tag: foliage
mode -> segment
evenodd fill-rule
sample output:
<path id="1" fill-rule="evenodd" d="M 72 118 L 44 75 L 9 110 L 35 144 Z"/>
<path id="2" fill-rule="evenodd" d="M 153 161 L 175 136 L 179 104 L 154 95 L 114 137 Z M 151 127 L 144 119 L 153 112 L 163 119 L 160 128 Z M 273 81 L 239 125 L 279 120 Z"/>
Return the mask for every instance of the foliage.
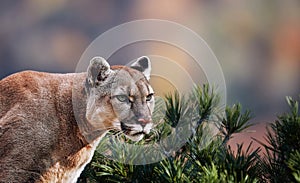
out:
<path id="1" fill-rule="evenodd" d="M 258 165 L 258 154 L 260 150 L 259 148 L 255 149 L 254 151 L 250 151 L 251 145 L 253 143 L 250 143 L 245 152 L 241 151 L 243 150 L 243 144 L 237 144 L 237 151 L 238 152 L 234 153 L 230 146 L 226 152 L 227 153 L 221 153 L 220 156 L 223 156 L 221 160 L 222 160 L 221 168 L 230 175 L 232 175 L 235 181 L 240 182 L 255 182 L 257 177 L 259 168 Z"/>
<path id="2" fill-rule="evenodd" d="M 261 173 L 260 177 L 262 182 L 292 182 L 299 181 L 300 163 L 300 157 L 299 153 L 300 147 L 300 135 L 299 131 L 300 127 L 300 123 L 299 108 L 298 101 L 293 100 L 291 97 L 287 97 L 287 102 L 290 108 L 290 112 L 279 115 L 277 120 L 268 128 L 266 136 L 267 144 L 261 143 L 264 147 L 266 151 L 265 155 L 261 162 Z"/>
<path id="3" fill-rule="evenodd" d="M 288 162 L 288 166 L 292 171 L 292 173 L 296 181 L 296 182 L 300 183 L 300 153 L 298 150 L 292 153 L 291 154 L 290 158 Z"/>
<path id="4" fill-rule="evenodd" d="M 182 96 L 177 92 L 167 95 L 164 100 L 157 100 L 153 119 L 156 128 L 140 142 L 134 143 L 118 133 L 110 132 L 100 143 L 91 163 L 86 167 L 78 182 L 170 182 L 211 182 L 215 183 L 240 182 L 246 183 L 251 182 L 300 182 L 300 137 L 297 132 L 300 128 L 298 103 L 290 98 L 287 99 L 292 112 L 281 115 L 268 130 L 266 136 L 268 143 L 260 143 L 265 149 L 265 156 L 259 157 L 260 148 L 252 149 L 252 143 L 246 147 L 242 144 L 237 144 L 235 152 L 228 143 L 232 136 L 243 131 L 253 124 L 248 122 L 251 118 L 250 110 L 243 111 L 240 104 L 225 107 L 224 112 L 219 105 L 219 96 L 207 85 L 196 87 L 192 93 L 186 96 Z M 141 149 L 137 146 L 127 147 L 124 143 L 143 145 L 159 143 L 162 154 L 156 153 L 150 149 Z M 161 161 L 154 161 L 150 164 L 145 163 L 138 166 L 134 161 L 142 162 L 147 155 L 153 159 L 157 158 Z M 179 148 L 175 148 L 176 144 L 180 144 Z"/>
<path id="5" fill-rule="evenodd" d="M 224 117 L 220 120 L 221 122 L 219 129 L 222 134 L 224 137 L 223 144 L 226 144 L 233 134 L 242 132 L 244 130 L 249 127 L 253 125 L 254 124 L 249 124 L 248 122 L 250 119 L 250 111 L 246 110 L 247 111 L 243 114 L 241 114 L 241 105 L 239 104 L 235 105 L 234 104 L 232 108 L 228 107 L 226 107 L 225 112 L 225 117 Z"/>

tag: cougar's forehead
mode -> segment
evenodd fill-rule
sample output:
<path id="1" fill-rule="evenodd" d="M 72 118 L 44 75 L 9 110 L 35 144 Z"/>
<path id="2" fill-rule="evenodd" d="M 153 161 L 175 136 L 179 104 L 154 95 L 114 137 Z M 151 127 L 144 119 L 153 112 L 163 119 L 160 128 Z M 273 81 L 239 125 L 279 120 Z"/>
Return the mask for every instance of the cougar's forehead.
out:
<path id="1" fill-rule="evenodd" d="M 114 87 L 113 85 L 114 91 L 112 94 L 118 95 L 119 94 L 127 94 L 132 96 L 137 95 L 143 95 L 141 96 L 147 95 L 154 92 L 148 81 L 143 74 L 136 70 L 124 67 L 124 68 L 117 70 L 116 69 L 116 74 L 114 80 Z"/>

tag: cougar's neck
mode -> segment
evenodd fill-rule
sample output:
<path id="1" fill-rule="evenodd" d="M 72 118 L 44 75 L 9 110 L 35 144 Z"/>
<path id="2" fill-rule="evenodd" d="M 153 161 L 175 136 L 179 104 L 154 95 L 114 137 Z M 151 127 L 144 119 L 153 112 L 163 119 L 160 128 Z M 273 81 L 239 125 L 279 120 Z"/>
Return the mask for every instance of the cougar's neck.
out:
<path id="1" fill-rule="evenodd" d="M 99 139 L 106 131 L 100 131 L 94 130 L 92 126 L 88 122 L 86 118 L 87 94 L 86 96 L 85 85 L 87 73 L 77 73 L 75 74 L 68 74 L 68 78 L 66 82 L 61 82 L 58 87 L 65 88 L 59 91 L 59 98 L 58 102 L 61 107 L 58 108 L 58 113 L 60 113 L 67 118 L 69 122 L 73 129 L 73 131 L 84 146 L 89 144 L 93 144 L 95 140 Z"/>

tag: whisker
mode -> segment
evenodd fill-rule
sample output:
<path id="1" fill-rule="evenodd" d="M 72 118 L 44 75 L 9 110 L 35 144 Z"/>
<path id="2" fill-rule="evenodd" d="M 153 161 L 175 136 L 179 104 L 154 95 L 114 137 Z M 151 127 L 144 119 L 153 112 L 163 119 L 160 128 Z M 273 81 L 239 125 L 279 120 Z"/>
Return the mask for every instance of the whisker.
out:
<path id="1" fill-rule="evenodd" d="M 107 131 L 114 130 L 114 128 L 110 127 L 106 128 L 96 128 L 92 131 Z"/>
<path id="2" fill-rule="evenodd" d="M 165 122 L 164 121 L 162 118 L 159 122 L 154 124 L 153 127 L 154 128 L 155 128 L 159 125 Z"/>
<path id="3" fill-rule="evenodd" d="M 116 137 L 118 141 L 121 141 L 121 137 L 123 133 L 122 131 L 118 131 L 114 136 Z"/>
<path id="4" fill-rule="evenodd" d="M 150 137 L 154 139 L 152 140 L 157 140 L 159 136 L 159 133 L 157 129 L 153 129 L 150 131 L 154 134 Z"/>

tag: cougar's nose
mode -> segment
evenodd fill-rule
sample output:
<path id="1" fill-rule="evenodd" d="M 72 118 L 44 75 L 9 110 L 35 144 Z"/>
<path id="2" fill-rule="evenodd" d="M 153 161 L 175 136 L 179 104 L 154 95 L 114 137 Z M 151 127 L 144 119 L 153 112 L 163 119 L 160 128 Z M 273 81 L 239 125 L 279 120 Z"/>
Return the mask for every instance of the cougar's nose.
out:
<path id="1" fill-rule="evenodd" d="M 146 119 L 144 118 L 139 118 L 138 121 L 138 123 L 139 121 L 142 126 L 143 127 L 147 125 L 147 124 L 151 122 L 151 118 Z"/>

